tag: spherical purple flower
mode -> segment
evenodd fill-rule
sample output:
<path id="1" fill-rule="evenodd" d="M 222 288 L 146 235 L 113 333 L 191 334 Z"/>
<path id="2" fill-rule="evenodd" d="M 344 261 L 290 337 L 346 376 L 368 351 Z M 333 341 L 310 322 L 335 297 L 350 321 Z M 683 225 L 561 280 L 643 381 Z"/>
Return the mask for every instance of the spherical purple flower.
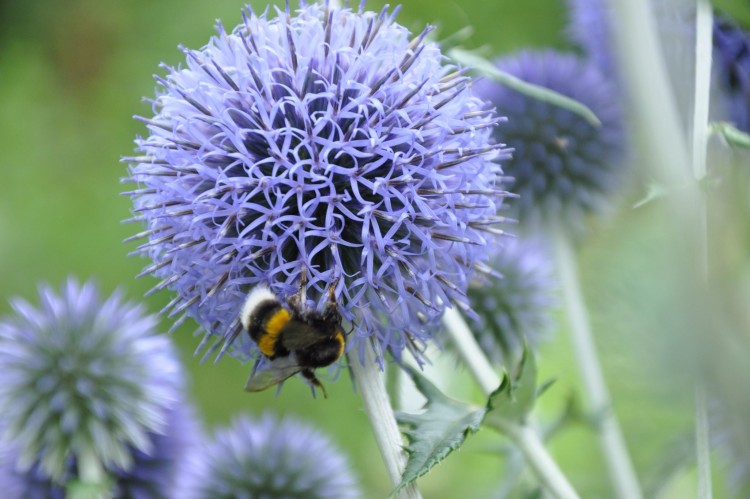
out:
<path id="1" fill-rule="evenodd" d="M 128 450 L 133 464 L 126 469 L 115 467 L 107 469 L 114 498 L 150 499 L 183 498 L 187 492 L 183 488 L 188 478 L 185 474 L 195 471 L 191 466 L 200 442 L 199 430 L 190 406 L 181 402 L 167 414 L 167 425 L 163 433 L 148 433 L 149 447 L 148 452 L 129 446 Z M 73 455 L 66 460 L 64 480 L 55 481 L 36 464 L 26 471 L 18 468 L 19 458 L 18 445 L 14 442 L 5 446 L 0 456 L 0 488 L 5 499 L 65 499 L 67 486 L 78 478 L 77 461 Z"/>
<path id="2" fill-rule="evenodd" d="M 581 48 L 586 57 L 599 67 L 603 74 L 613 77 L 616 72 L 616 64 L 613 58 L 614 42 L 612 38 L 612 26 L 610 9 L 607 4 L 606 0 L 566 0 L 568 7 L 568 20 L 567 33 L 571 40 Z"/>
<path id="3" fill-rule="evenodd" d="M 734 22 L 727 18 L 716 17 L 713 28 L 714 58 L 714 73 L 718 87 L 724 96 L 722 104 L 724 116 L 728 117 L 738 129 L 750 133 L 750 32 L 743 30 Z"/>
<path id="4" fill-rule="evenodd" d="M 501 247 L 496 248 L 490 260 L 490 266 L 502 275 L 502 279 L 492 280 L 475 280 L 469 288 L 469 297 L 472 307 L 479 317 L 478 325 L 472 329 L 481 347 L 491 360 L 497 363 L 502 363 L 520 352 L 524 344 L 534 346 L 549 333 L 552 322 L 552 307 L 554 303 L 554 283 L 550 258 L 541 243 L 535 240 L 513 239 Z"/>
<path id="5" fill-rule="evenodd" d="M 496 132 L 498 140 L 514 148 L 513 158 L 505 168 L 507 174 L 515 180 L 512 188 L 521 198 L 509 204 L 521 223 L 533 225 L 538 222 L 575 225 L 579 223 L 583 215 L 602 210 L 622 182 L 624 170 L 625 136 L 617 89 L 594 65 L 573 55 L 545 51 L 541 52 L 525 52 L 496 62 L 498 68 L 527 82 L 547 87 L 588 106 L 600 118 L 601 126 L 596 127 L 578 115 L 554 105 L 540 101 L 488 80 L 475 84 L 476 93 L 495 104 L 499 113 L 508 117 L 508 123 Z"/>
<path id="6" fill-rule="evenodd" d="M 273 497 L 316 499 L 347 499 L 361 496 L 346 459 L 334 446 L 328 437 L 313 428 L 292 419 L 277 420 L 273 415 L 267 414 L 258 420 L 238 417 L 229 427 L 217 430 L 213 439 L 205 444 L 199 466 L 191 482 L 190 498 L 201 499 Z"/>
<path id="7" fill-rule="evenodd" d="M 714 17 L 713 32 L 713 104 L 717 109 L 712 110 L 712 117 L 718 119 L 728 119 L 739 129 L 750 132 L 750 34 L 727 16 L 718 15 Z M 694 98 L 695 59 L 695 6 L 680 0 L 657 0 L 650 6 L 658 24 L 660 38 L 673 89 L 676 93 L 678 108 L 686 125 L 690 123 L 692 106 Z M 619 80 L 614 55 L 613 30 L 617 29 L 617 25 L 612 23 L 610 8 L 604 0 L 568 0 L 569 12 L 569 35 L 582 49 L 584 53 L 610 77 Z"/>
<path id="8" fill-rule="evenodd" d="M 39 307 L 22 300 L 13 302 L 15 314 L 0 321 L 0 405 L 3 409 L 0 442 L 18 449 L 14 470 L 27 475 L 32 482 L 38 478 L 62 485 L 76 477 L 76 460 L 82 456 L 93 456 L 107 470 L 131 470 L 138 450 L 154 456 L 155 434 L 166 431 L 170 418 L 169 413 L 179 400 L 180 375 L 175 353 L 167 337 L 156 334 L 156 317 L 144 314 L 143 307 L 123 302 L 120 292 L 101 300 L 95 285 L 90 282 L 80 285 L 71 278 L 59 294 L 46 286 L 41 287 Z"/>
<path id="9" fill-rule="evenodd" d="M 498 166 L 490 161 L 503 152 L 491 142 L 491 130 L 499 120 L 469 91 L 469 79 L 446 61 L 436 44 L 424 42 L 428 30 L 414 38 L 385 9 L 378 13 L 304 4 L 297 13 L 279 11 L 277 18 L 248 12 L 243 23 L 228 34 L 220 25 L 217 33 L 202 50 L 185 50 L 187 62 L 157 80 L 162 88 L 153 105 L 154 117 L 145 120 L 150 134 L 136 143 L 142 155 L 131 159 L 130 180 L 140 186 L 132 195 L 136 216 L 147 228 L 140 236 L 149 239 L 138 251 L 155 262 L 143 272 L 162 279 L 155 289 L 168 288 L 177 292 L 168 314 L 193 317 L 207 333 L 206 340 L 221 336 L 242 360 L 259 355 L 248 335 L 240 334 L 238 315 L 249 289 L 261 282 L 280 298 L 299 291 L 301 273 L 306 272 L 308 307 L 324 308 L 331 286 L 343 318 L 354 325 L 347 344 L 362 346 L 373 336 L 398 359 L 402 352 L 428 340 L 445 307 L 455 303 L 465 308 L 465 291 L 473 269 L 486 261 L 486 241 L 497 231 L 495 214 L 502 197 Z"/>
<path id="10" fill-rule="evenodd" d="M 147 451 L 131 448 L 133 465 L 127 468 L 116 468 L 112 470 L 114 485 L 114 496 L 118 497 L 139 499 L 182 498 L 185 493 L 184 489 L 185 473 L 191 471 L 190 466 L 195 457 L 193 453 L 198 452 L 200 443 L 200 429 L 191 405 L 186 400 L 180 400 L 167 414 L 167 426 L 161 433 L 149 433 L 150 445 Z"/>

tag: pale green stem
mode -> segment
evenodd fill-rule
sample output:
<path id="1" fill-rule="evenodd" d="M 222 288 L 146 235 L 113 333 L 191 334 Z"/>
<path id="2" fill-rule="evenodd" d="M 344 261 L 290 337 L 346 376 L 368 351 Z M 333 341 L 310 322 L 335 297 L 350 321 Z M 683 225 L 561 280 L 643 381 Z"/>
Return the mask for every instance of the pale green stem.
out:
<path id="1" fill-rule="evenodd" d="M 88 449 L 79 453 L 77 457 L 78 475 L 80 486 L 69 495 L 70 499 L 110 499 L 112 496 L 110 491 L 106 491 L 108 476 L 98 457 L 93 449 Z"/>
<path id="2" fill-rule="evenodd" d="M 557 499 L 577 499 L 579 496 L 548 452 L 536 431 L 527 424 L 516 423 L 508 421 L 497 429 L 513 441 L 523 453 L 527 462 L 547 492 Z M 474 336 L 459 313 L 454 307 L 444 311 L 443 322 L 460 356 L 482 389 L 487 398 L 500 386 L 501 380 L 477 343 Z"/>
<path id="3" fill-rule="evenodd" d="M 696 420 L 695 424 L 696 430 L 696 447 L 698 478 L 698 499 L 712 499 L 712 483 L 708 421 L 706 407 L 705 389 L 701 386 L 696 388 Z"/>
<path id="4" fill-rule="evenodd" d="M 402 448 L 404 444 L 399 430 L 385 385 L 382 372 L 377 361 L 372 345 L 368 344 L 365 348 L 364 363 L 360 362 L 355 352 L 349 352 L 347 356 L 349 365 L 358 391 L 362 399 L 365 410 L 369 418 L 384 463 L 392 484 L 394 488 L 400 484 L 406 463 L 406 455 Z M 398 497 L 402 499 L 420 499 L 421 495 L 414 481 L 399 491 Z"/>
<path id="5" fill-rule="evenodd" d="M 577 267 L 571 245 L 564 233 L 558 229 L 554 236 L 555 256 L 561 284 L 566 312 L 569 322 L 570 335 L 574 352 L 591 412 L 598 418 L 597 434 L 611 480 L 614 486 L 617 497 L 621 499 L 629 499 L 642 497 L 636 474 L 630 459 L 620 427 L 611 406 L 611 400 L 608 392 L 592 335 L 588 317 L 578 279 Z"/>
<path id="6" fill-rule="evenodd" d="M 443 316 L 443 322 L 453 339 L 453 345 L 457 350 L 464 363 L 487 396 L 494 392 L 500 385 L 502 381 L 496 370 L 490 363 L 477 343 L 475 338 L 468 326 L 458 311 L 454 307 L 446 310 Z"/>
<path id="7" fill-rule="evenodd" d="M 712 35 L 713 17 L 710 3 L 698 0 L 696 12 L 696 62 L 694 108 L 692 136 L 693 150 L 692 156 L 694 176 L 697 184 L 702 182 L 706 176 L 706 163 L 712 58 Z M 698 475 L 697 480 L 698 498 L 703 499 L 712 499 L 712 484 L 709 435 L 705 390 L 704 386 L 695 386 L 695 398 L 696 454 Z M 708 265 L 708 220 L 706 195 L 704 189 L 698 189 L 702 208 L 700 215 L 700 244 L 703 284 L 708 285 L 709 270 Z"/>
<path id="8" fill-rule="evenodd" d="M 580 497 L 559 469 L 557 464 L 549 454 L 538 434 L 533 428 L 526 424 L 502 424 L 496 420 L 498 430 L 511 439 L 523 453 L 528 464 L 540 481 L 545 490 L 552 496 L 558 499 L 576 499 Z"/>

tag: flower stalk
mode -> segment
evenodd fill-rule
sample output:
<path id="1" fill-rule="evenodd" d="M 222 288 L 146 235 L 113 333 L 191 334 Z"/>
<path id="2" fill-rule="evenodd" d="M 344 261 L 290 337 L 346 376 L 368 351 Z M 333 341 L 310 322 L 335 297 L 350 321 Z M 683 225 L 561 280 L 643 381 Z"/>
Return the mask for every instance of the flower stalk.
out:
<path id="1" fill-rule="evenodd" d="M 495 428 L 514 442 L 523 453 L 527 462 L 540 482 L 553 497 L 560 499 L 577 499 L 579 496 L 548 452 L 536 431 L 529 424 L 507 421 Z M 477 343 L 467 324 L 455 308 L 450 308 L 444 313 L 443 322 L 447 331 L 458 349 L 458 353 L 482 389 L 485 395 L 489 397 L 500 385 L 501 380 Z"/>
<path id="2" fill-rule="evenodd" d="M 377 361 L 373 343 L 364 347 L 364 357 L 361 362 L 355 353 L 349 352 L 347 358 L 354 380 L 355 385 L 361 396 L 365 410 L 370 420 L 379 450 L 394 488 L 400 484 L 406 464 L 406 456 L 403 450 L 403 442 L 386 389 L 382 372 Z M 399 491 L 398 498 L 403 499 L 420 499 L 421 495 L 414 481 Z"/>
<path id="3" fill-rule="evenodd" d="M 611 401 L 596 350 L 590 327 L 589 321 L 578 279 L 577 268 L 570 241 L 559 229 L 553 237 L 555 254 L 573 348 L 581 374 L 585 392 L 589 402 L 590 410 L 600 418 L 597 433 L 611 479 L 618 497 L 624 499 L 638 498 L 642 496 L 635 471 L 631 462 L 621 430 L 611 406 Z"/>
<path id="4" fill-rule="evenodd" d="M 712 59 L 712 36 L 713 16 L 711 7 L 707 2 L 701 0 L 697 1 L 696 19 L 695 87 L 692 139 L 692 164 L 696 185 L 706 177 L 707 169 L 706 164 Z M 699 382 L 695 388 L 695 424 L 697 475 L 697 490 L 699 499 L 712 499 L 712 481 L 710 459 L 710 444 L 705 387 Z M 698 193 L 701 201 L 699 239 L 701 258 L 701 275 L 704 285 L 708 284 L 709 273 L 708 228 L 708 207 L 705 191 L 699 189 Z"/>
<path id="5" fill-rule="evenodd" d="M 79 483 L 68 491 L 68 496 L 71 499 L 109 499 L 113 496 L 108 486 L 108 477 L 106 472 L 94 449 L 89 448 L 84 451 L 81 451 L 78 460 Z"/>

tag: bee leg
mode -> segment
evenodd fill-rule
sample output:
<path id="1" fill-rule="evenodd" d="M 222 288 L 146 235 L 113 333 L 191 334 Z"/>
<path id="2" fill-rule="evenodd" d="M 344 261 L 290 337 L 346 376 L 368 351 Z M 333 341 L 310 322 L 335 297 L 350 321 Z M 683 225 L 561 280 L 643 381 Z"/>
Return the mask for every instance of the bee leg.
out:
<path id="1" fill-rule="evenodd" d="M 324 386 L 317 378 L 312 370 L 308 369 L 303 369 L 301 372 L 302 376 L 309 381 L 310 384 L 316 387 L 320 388 L 323 393 L 323 397 L 327 399 L 327 392 Z"/>
<path id="2" fill-rule="evenodd" d="M 335 295 L 335 291 L 339 280 L 338 276 L 330 285 L 328 291 L 328 301 L 327 308 L 331 308 L 336 309 L 337 307 L 337 303 Z"/>
<path id="3" fill-rule="evenodd" d="M 305 308 L 306 302 L 306 292 L 307 282 L 306 267 L 302 266 L 300 273 L 298 289 L 297 293 L 292 295 L 288 295 L 286 300 L 290 307 L 294 309 L 301 310 Z"/>

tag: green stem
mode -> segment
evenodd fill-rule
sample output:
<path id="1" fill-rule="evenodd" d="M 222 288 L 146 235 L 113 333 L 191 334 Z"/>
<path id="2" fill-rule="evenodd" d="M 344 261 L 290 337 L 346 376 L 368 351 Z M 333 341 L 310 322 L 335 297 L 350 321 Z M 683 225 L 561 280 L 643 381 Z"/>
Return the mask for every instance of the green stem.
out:
<path id="1" fill-rule="evenodd" d="M 348 352 L 347 358 L 357 389 L 361 396 L 365 410 L 369 418 L 384 463 L 394 488 L 401 483 L 402 476 L 406 463 L 406 456 L 403 450 L 403 442 L 385 386 L 382 372 L 376 360 L 372 345 L 365 346 L 364 364 L 360 362 L 355 352 Z M 421 495 L 414 481 L 399 491 L 398 497 L 402 499 L 421 499 Z"/>
<path id="2" fill-rule="evenodd" d="M 696 450 L 698 477 L 698 499 L 712 499 L 712 481 L 710 459 L 710 451 L 708 421 L 706 407 L 705 389 L 700 385 L 696 390 L 695 411 L 696 409 Z"/>
<path id="3" fill-rule="evenodd" d="M 559 499 L 577 499 L 579 496 L 548 452 L 536 431 L 527 424 L 516 423 L 507 421 L 495 428 L 514 442 L 523 453 L 527 462 L 541 483 L 552 496 Z M 464 363 L 469 369 L 487 397 L 491 395 L 501 384 L 500 378 L 477 343 L 475 338 L 459 313 L 454 307 L 446 310 L 443 317 L 443 322 Z"/>
<path id="4" fill-rule="evenodd" d="M 475 338 L 465 321 L 455 308 L 451 308 L 446 310 L 443 316 L 443 323 L 453 340 L 453 345 L 457 350 L 464 363 L 487 396 L 494 392 L 501 385 L 501 379 L 494 368 L 490 363 L 477 343 Z"/>
<path id="5" fill-rule="evenodd" d="M 596 350 L 591 331 L 587 313 L 579 283 L 576 263 L 570 243 L 562 231 L 558 230 L 554 236 L 555 255 L 562 288 L 573 348 L 591 411 L 601 419 L 597 427 L 597 433 L 611 480 L 614 486 L 617 497 L 624 499 L 638 498 L 642 497 L 636 474 L 630 459 L 620 427 L 612 410 L 610 398 Z"/>
<path id="6" fill-rule="evenodd" d="M 74 484 L 67 492 L 68 499 L 109 499 L 113 496 L 107 489 L 108 476 L 101 463 L 98 457 L 93 449 L 88 449 L 80 452 L 77 458 L 78 474 L 78 483 Z"/>
<path id="7" fill-rule="evenodd" d="M 548 452 L 536 431 L 527 424 L 514 424 L 514 423 L 495 421 L 494 427 L 512 440 L 523 453 L 528 464 L 550 495 L 558 499 L 578 499 L 579 497 Z"/>
<path id="8" fill-rule="evenodd" d="M 696 19 L 696 42 L 695 87 L 692 142 L 692 161 L 694 177 L 698 185 L 706 176 L 706 162 L 709 112 L 712 47 L 712 34 L 713 18 L 711 7 L 707 2 L 701 0 L 697 1 Z M 710 458 L 709 427 L 708 429 L 705 389 L 700 383 L 695 390 L 696 457 L 698 474 L 697 481 L 698 498 L 703 499 L 712 499 L 712 482 Z M 700 202 L 700 226 L 698 234 L 701 260 L 701 275 L 704 285 L 708 285 L 709 278 L 708 223 L 708 207 L 705 190 L 699 189 Z"/>

